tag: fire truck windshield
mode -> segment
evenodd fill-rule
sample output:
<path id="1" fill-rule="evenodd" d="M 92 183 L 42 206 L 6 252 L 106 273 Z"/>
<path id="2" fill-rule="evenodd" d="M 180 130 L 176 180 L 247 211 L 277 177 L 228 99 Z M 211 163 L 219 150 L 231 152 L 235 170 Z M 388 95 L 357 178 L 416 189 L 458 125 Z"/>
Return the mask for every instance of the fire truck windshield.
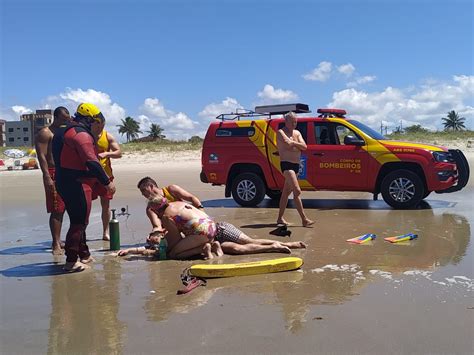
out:
<path id="1" fill-rule="evenodd" d="M 388 139 L 373 129 L 358 121 L 354 120 L 348 120 L 348 122 L 360 129 L 362 131 L 367 135 L 374 139 L 380 140 L 384 140 Z"/>

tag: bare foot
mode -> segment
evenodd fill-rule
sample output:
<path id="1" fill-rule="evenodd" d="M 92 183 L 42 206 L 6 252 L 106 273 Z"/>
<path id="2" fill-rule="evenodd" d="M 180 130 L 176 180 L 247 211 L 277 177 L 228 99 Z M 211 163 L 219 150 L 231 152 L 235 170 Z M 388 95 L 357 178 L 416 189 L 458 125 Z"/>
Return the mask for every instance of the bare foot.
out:
<path id="1" fill-rule="evenodd" d="M 110 237 L 107 235 L 103 235 L 102 240 L 106 241 L 110 241 Z"/>
<path id="2" fill-rule="evenodd" d="M 90 256 L 89 257 L 85 259 L 81 259 L 81 263 L 86 264 L 88 264 L 95 261 L 95 259 Z"/>
<path id="3" fill-rule="evenodd" d="M 296 241 L 294 242 L 281 242 L 279 243 L 285 246 L 286 246 L 291 249 L 297 249 L 306 248 L 307 246 L 307 244 L 301 241 Z"/>
<path id="4" fill-rule="evenodd" d="M 214 253 L 219 257 L 224 255 L 224 253 L 219 242 L 217 241 L 215 241 L 211 243 L 211 251 Z"/>
<path id="5" fill-rule="evenodd" d="M 302 223 L 303 227 L 308 227 L 314 224 L 315 222 L 309 219 L 305 219 L 307 220 L 303 220 Z"/>
<path id="6" fill-rule="evenodd" d="M 271 250 L 275 252 L 291 254 L 291 252 L 290 248 L 286 246 L 281 243 L 277 242 L 276 242 L 271 245 L 271 246 L 273 250 Z"/>
<path id="7" fill-rule="evenodd" d="M 205 260 L 213 259 L 214 255 L 212 254 L 211 245 L 210 243 L 206 243 L 203 248 L 203 252 L 202 253 L 204 257 L 204 261 Z"/>
<path id="8" fill-rule="evenodd" d="M 71 273 L 76 272 L 80 272 L 90 268 L 89 266 L 78 261 L 76 262 L 66 262 L 63 268 L 64 271 Z"/>
<path id="9" fill-rule="evenodd" d="M 276 225 L 280 225 L 289 226 L 292 225 L 284 219 L 282 218 L 280 219 L 278 219 L 276 223 L 278 224 Z"/>
<path id="10" fill-rule="evenodd" d="M 52 254 L 55 256 L 63 255 L 64 254 L 64 250 L 61 247 L 61 245 L 57 245 L 53 244 L 52 247 Z"/>

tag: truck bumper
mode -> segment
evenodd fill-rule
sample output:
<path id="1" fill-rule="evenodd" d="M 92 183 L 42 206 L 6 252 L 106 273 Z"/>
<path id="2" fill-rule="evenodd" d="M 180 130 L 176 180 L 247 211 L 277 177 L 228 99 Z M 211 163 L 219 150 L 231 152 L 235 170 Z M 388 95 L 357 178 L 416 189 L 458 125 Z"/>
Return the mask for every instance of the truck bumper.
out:
<path id="1" fill-rule="evenodd" d="M 442 190 L 437 190 L 436 193 L 449 193 L 461 190 L 465 187 L 469 179 L 470 173 L 470 168 L 467 160 L 461 150 L 455 149 L 450 149 L 449 151 L 455 162 L 457 167 L 458 177 L 456 184 L 446 189 Z"/>

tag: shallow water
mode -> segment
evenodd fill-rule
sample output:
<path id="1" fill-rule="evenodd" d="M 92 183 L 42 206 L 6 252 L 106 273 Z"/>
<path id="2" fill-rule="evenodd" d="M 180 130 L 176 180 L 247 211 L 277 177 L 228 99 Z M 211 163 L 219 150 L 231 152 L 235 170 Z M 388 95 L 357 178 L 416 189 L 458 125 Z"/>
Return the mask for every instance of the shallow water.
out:
<path id="1" fill-rule="evenodd" d="M 293 223 L 291 239 L 308 242 L 307 250 L 296 250 L 293 254 L 304 259 L 303 269 L 292 272 L 213 280 L 187 295 L 177 296 L 176 290 L 182 287 L 179 276 L 187 266 L 203 261 L 158 261 L 136 257 L 118 258 L 108 255 L 108 243 L 100 241 L 101 224 L 98 203 L 94 204 L 88 231 L 89 245 L 96 260 L 92 270 L 76 274 L 62 274 L 63 257 L 53 258 L 49 251 L 50 239 L 40 177 L 37 172 L 1 174 L 0 261 L 1 322 L 0 329 L 0 352 L 5 354 L 72 353 L 90 354 L 121 353 L 199 354 L 220 353 L 425 353 L 472 353 L 474 325 L 473 315 L 474 267 L 471 225 L 473 221 L 473 185 L 458 193 L 442 195 L 432 194 L 417 210 L 403 211 L 392 210 L 382 201 L 371 201 L 370 194 L 329 192 L 304 193 L 304 204 L 310 218 L 317 220 L 315 228 L 299 228 L 296 210 L 287 210 L 286 218 Z M 144 202 L 135 187 L 137 180 L 144 175 L 160 176 L 160 181 L 185 186 L 201 198 L 208 213 L 218 219 L 233 223 L 251 236 L 279 240 L 286 238 L 270 236 L 278 207 L 268 199 L 258 208 L 240 208 L 230 199 L 223 199 L 223 188 L 201 184 L 198 179 L 199 165 L 191 165 L 164 173 L 156 167 L 117 171 L 118 193 L 111 206 L 118 208 L 128 205 L 130 218 L 121 217 L 121 246 L 139 245 L 150 228 L 144 213 Z M 229 263 L 267 259 L 284 256 L 278 253 L 244 256 L 227 256 L 208 262 Z M 416 232 L 420 238 L 407 243 L 389 244 L 382 237 L 407 233 Z M 379 237 L 367 245 L 351 245 L 344 240 L 366 233 L 374 233 Z M 64 234 L 68 224 L 66 216 Z"/>

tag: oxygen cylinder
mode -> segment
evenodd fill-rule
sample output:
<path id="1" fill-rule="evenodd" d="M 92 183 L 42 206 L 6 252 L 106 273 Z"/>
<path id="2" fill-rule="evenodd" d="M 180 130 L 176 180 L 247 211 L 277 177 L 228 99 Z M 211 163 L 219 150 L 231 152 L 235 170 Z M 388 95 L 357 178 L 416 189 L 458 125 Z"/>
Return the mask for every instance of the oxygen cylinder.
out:
<path id="1" fill-rule="evenodd" d="M 116 209 L 112 209 L 111 211 L 112 213 L 112 217 L 109 223 L 110 241 L 110 250 L 120 250 L 120 235 L 119 222 L 116 218 L 115 213 Z"/>
<path id="2" fill-rule="evenodd" d="M 159 244 L 159 259 L 162 260 L 166 260 L 167 258 L 167 248 L 168 244 L 166 239 L 163 237 L 162 237 Z"/>

